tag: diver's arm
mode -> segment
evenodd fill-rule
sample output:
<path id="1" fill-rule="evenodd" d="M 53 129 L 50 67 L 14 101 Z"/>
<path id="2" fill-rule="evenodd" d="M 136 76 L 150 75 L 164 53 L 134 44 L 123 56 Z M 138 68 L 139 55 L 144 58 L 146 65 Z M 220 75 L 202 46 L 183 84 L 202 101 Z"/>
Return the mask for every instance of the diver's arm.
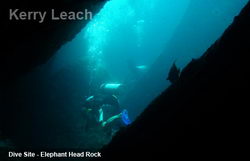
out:
<path id="1" fill-rule="evenodd" d="M 106 121 L 105 120 L 102 124 L 103 127 L 117 119 L 121 118 L 122 113 L 121 115 L 121 113 L 117 115 L 115 115 L 111 117 Z"/>

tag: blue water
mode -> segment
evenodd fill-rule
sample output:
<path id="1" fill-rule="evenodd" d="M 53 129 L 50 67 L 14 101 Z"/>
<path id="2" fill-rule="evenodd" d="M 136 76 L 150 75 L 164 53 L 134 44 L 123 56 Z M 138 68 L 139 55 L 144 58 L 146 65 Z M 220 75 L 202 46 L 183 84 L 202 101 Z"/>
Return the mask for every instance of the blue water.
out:
<path id="1" fill-rule="evenodd" d="M 78 64 L 77 68 L 83 68 L 88 70 L 88 77 L 85 78 L 88 83 L 87 88 L 81 90 L 84 97 L 89 95 L 102 83 L 121 83 L 127 87 L 120 96 L 121 105 L 126 107 L 134 120 L 152 100 L 171 84 L 165 80 L 169 69 L 174 60 L 181 69 L 193 58 L 197 58 L 203 54 L 209 46 L 213 44 L 221 35 L 248 1 L 248 0 L 172 0 L 109 0 L 101 10 L 75 38 L 60 48 L 55 56 L 49 62 L 52 74 L 57 72 L 73 64 Z M 130 68 L 138 67 L 138 72 L 133 73 Z"/>

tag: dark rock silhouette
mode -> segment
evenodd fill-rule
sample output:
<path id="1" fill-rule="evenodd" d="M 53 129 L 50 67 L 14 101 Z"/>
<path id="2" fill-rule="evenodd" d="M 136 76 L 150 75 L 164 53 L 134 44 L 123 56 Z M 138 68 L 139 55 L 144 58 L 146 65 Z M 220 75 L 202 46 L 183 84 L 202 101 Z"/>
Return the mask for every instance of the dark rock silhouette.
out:
<path id="1" fill-rule="evenodd" d="M 250 3 L 248 3 L 239 16 L 235 18 L 233 24 L 224 32 L 223 36 L 210 47 L 202 57 L 189 63 L 182 71 L 179 81 L 173 84 L 161 95 L 153 101 L 131 126 L 125 129 L 115 136 L 110 144 L 102 149 L 102 160 L 158 160 L 197 159 L 201 160 L 211 158 L 235 158 L 239 159 L 247 155 L 245 148 L 242 144 L 248 137 L 246 132 L 248 125 L 246 120 L 248 112 L 249 102 L 244 91 L 249 92 L 249 71 L 247 67 L 248 61 L 247 57 L 250 52 Z"/>
<path id="2" fill-rule="evenodd" d="M 2 23 L 0 32 L 3 42 L 1 45 L 1 50 L 6 52 L 1 52 L 0 57 L 1 62 L 0 65 L 1 78 L 0 82 L 8 82 L 13 80 L 27 72 L 30 71 L 39 65 L 46 63 L 48 59 L 52 57 L 60 47 L 68 41 L 72 40 L 75 36 L 87 24 L 88 20 L 76 21 L 54 21 L 48 18 L 41 24 L 35 21 L 9 21 L 9 9 L 18 9 L 26 11 L 46 11 L 49 18 L 52 8 L 58 13 L 62 11 L 73 11 L 77 12 L 86 9 L 92 12 L 94 16 L 102 7 L 107 0 L 81 0 L 83 1 L 75 0 L 44 0 L 39 2 L 35 2 L 30 0 L 24 0 L 21 2 L 17 0 L 11 0 L 1 4 L 1 15 Z"/>
<path id="3" fill-rule="evenodd" d="M 49 74 L 48 69 L 42 69 L 41 65 L 47 62 L 56 52 L 61 46 L 67 42 L 72 40 L 79 31 L 86 25 L 88 21 L 53 21 L 48 17 L 44 23 L 40 24 L 34 21 L 9 21 L 9 9 L 13 9 L 17 8 L 26 11 L 46 11 L 51 14 L 51 9 L 55 9 L 57 12 L 66 11 L 83 11 L 83 9 L 87 9 L 93 13 L 93 17 L 102 7 L 107 0 L 85 0 L 81 1 L 77 0 L 56 0 L 52 1 L 48 0 L 44 0 L 40 2 L 27 0 L 20 1 L 16 0 L 11 0 L 1 4 L 1 28 L 0 33 L 3 41 L 1 45 L 0 64 L 0 71 L 1 75 L 0 84 L 0 130 L 4 136 L 14 142 L 15 146 L 39 146 L 61 144 L 61 139 L 56 140 L 53 136 L 57 136 L 63 132 L 57 129 L 71 129 L 67 137 L 69 138 L 74 128 L 74 134 L 78 133 L 75 127 L 80 124 L 79 120 L 74 119 L 79 111 L 81 96 L 87 95 L 86 87 L 88 83 L 86 78 L 88 75 L 86 68 L 80 68 L 77 63 L 73 66 L 68 66 L 68 68 L 62 70 L 52 77 Z M 67 146 L 76 144 L 81 136 L 75 136 L 70 139 L 63 139 L 69 141 Z M 73 99 L 77 100 L 68 112 L 67 110 Z M 72 124 L 62 123 L 62 120 L 66 120 L 64 117 Z M 74 83 L 80 85 L 75 89 Z M 41 135 L 40 139 L 35 138 Z M 76 67 L 77 70 L 71 69 Z"/>
<path id="4" fill-rule="evenodd" d="M 64 1 L 54 0 L 56 1 L 45 0 L 40 2 L 27 0 L 21 2 L 17 0 L 11 0 L 1 4 L 1 29 L 0 31 L 2 40 L 0 59 L 0 71 L 1 75 L 0 84 L 0 129 L 6 137 L 12 140 L 16 146 L 46 145 L 58 144 L 61 140 L 57 141 L 52 137 L 62 133 L 59 129 L 67 129 L 67 127 L 76 126 L 77 120 L 69 120 L 76 122 L 69 125 L 61 123 L 64 118 L 68 113 L 68 119 L 73 118 L 71 113 L 65 111 L 68 107 L 67 105 L 74 96 L 79 103 L 78 93 L 83 92 L 76 89 L 70 84 L 63 80 L 77 81 L 75 77 L 70 77 L 69 71 L 62 71 L 58 74 L 58 78 L 50 78 L 36 68 L 41 64 L 46 63 L 48 59 L 52 57 L 61 46 L 68 41 L 72 40 L 77 33 L 86 25 L 88 21 L 52 21 L 48 18 L 44 23 L 40 24 L 36 22 L 14 21 L 9 21 L 9 9 L 20 8 L 21 10 L 48 11 L 48 14 L 53 7 L 57 12 L 64 11 L 81 11 L 86 8 L 94 14 L 97 13 L 105 2 L 105 0 L 88 0 L 80 1 L 78 0 Z M 88 84 L 81 80 L 83 88 Z M 52 95 L 61 90 L 61 95 Z M 58 104 L 63 102 L 67 108 Z M 41 133 L 40 139 L 35 138 L 34 136 L 38 137 Z M 86 71 L 80 73 L 85 76 Z M 71 139 L 71 143 L 75 141 Z M 81 106 L 76 104 L 76 107 Z M 77 141 L 80 139 L 74 139 Z"/>

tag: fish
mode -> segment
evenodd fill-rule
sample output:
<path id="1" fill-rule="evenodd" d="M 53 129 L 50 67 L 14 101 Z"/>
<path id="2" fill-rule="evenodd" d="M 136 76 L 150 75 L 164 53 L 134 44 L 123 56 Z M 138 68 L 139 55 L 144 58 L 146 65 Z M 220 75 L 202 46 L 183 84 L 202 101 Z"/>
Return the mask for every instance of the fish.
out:
<path id="1" fill-rule="evenodd" d="M 168 80 L 172 83 L 172 84 L 177 82 L 179 80 L 181 69 L 177 67 L 175 61 L 170 69 L 167 79 Z"/>

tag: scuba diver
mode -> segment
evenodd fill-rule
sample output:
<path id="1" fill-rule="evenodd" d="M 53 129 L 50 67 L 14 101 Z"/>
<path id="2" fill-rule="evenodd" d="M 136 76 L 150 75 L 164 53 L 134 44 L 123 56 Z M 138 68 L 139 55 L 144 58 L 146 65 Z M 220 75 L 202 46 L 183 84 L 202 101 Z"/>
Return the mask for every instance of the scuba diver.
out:
<path id="1" fill-rule="evenodd" d="M 85 117 L 87 117 L 88 121 L 85 126 L 85 130 L 87 130 L 91 127 L 95 127 L 97 126 L 101 127 L 111 134 L 112 136 L 117 130 L 118 132 L 119 128 L 130 123 L 126 109 L 122 111 L 122 110 L 120 106 L 119 101 L 117 97 L 119 94 L 123 85 L 121 84 L 113 84 L 109 83 L 111 84 L 103 84 L 101 85 L 97 94 L 88 97 L 85 101 L 84 107 L 83 109 L 86 113 Z"/>

